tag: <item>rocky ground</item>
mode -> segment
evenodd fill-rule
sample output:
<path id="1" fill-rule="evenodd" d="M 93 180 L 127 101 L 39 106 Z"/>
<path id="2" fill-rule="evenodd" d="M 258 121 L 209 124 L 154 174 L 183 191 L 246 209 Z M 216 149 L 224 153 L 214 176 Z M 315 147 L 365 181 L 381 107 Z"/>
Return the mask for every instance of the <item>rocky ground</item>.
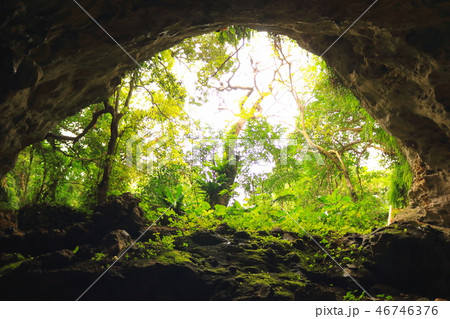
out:
<path id="1" fill-rule="evenodd" d="M 396 223 L 389 227 L 376 230 L 371 235 L 349 234 L 344 236 L 310 237 L 301 233 L 286 232 L 276 227 L 270 232 L 253 232 L 237 231 L 219 221 L 216 229 L 191 231 L 155 225 L 128 251 L 117 261 L 121 254 L 149 225 L 137 200 L 130 193 L 112 198 L 89 215 L 68 208 L 45 205 L 24 208 L 18 212 L 0 212 L 0 300 L 75 300 L 113 263 L 113 267 L 83 296 L 81 300 L 341 300 L 368 299 L 351 278 L 356 279 L 375 299 L 412 300 L 433 300 L 437 298 L 450 299 L 450 241 L 448 235 L 432 227 L 414 222 Z M 319 242 L 343 268 L 338 267 L 314 242 Z"/>

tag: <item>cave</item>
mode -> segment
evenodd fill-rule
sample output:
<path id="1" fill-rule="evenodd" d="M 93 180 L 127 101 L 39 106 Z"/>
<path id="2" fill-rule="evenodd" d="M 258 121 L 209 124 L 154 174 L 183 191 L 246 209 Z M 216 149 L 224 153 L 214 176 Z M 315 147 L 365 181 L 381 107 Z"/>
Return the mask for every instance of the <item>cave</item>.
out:
<path id="1" fill-rule="evenodd" d="M 91 104 L 110 96 L 124 74 L 156 53 L 171 47 L 186 38 L 222 29 L 231 25 L 242 25 L 257 30 L 279 33 L 296 40 L 301 47 L 317 55 L 321 55 L 366 109 L 384 129 L 398 139 L 414 173 L 410 206 L 396 219 L 428 224 L 445 231 L 450 227 L 450 77 L 448 55 L 450 47 L 450 3 L 445 1 L 419 1 L 389 2 L 316 0 L 244 1 L 226 0 L 222 1 L 198 0 L 175 1 L 171 0 L 151 1 L 134 0 L 94 1 L 42 1 L 8 0 L 1 3 L 1 63 L 0 113 L 0 177 L 4 176 L 13 166 L 20 151 L 29 145 L 42 140 L 51 129 L 61 121 Z M 356 23 L 352 24 L 368 7 L 372 6 Z M 331 44 L 351 26 L 349 30 L 330 48 Z"/>

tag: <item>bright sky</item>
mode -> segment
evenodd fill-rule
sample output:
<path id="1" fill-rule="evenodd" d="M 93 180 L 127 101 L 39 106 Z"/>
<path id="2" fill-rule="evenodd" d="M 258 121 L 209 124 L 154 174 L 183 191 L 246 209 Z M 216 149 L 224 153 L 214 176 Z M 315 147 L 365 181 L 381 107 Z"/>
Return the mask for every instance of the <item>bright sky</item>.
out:
<path id="1" fill-rule="evenodd" d="M 255 34 L 250 43 L 240 50 L 239 55 L 241 65 L 231 83 L 236 86 L 253 86 L 253 71 L 250 61 L 250 55 L 261 71 L 257 76 L 258 86 L 262 89 L 266 89 L 273 75 L 273 71 L 275 67 L 273 51 L 266 32 L 260 32 Z M 187 113 L 194 119 L 218 129 L 224 129 L 238 119 L 235 114 L 239 114 L 239 101 L 246 93 L 246 91 L 240 90 L 228 92 L 221 92 L 217 93 L 212 91 L 209 96 L 209 101 L 200 107 L 195 105 L 189 105 L 186 109 Z M 263 114 L 267 116 L 270 124 L 280 124 L 293 127 L 295 124 L 295 118 L 298 114 L 296 107 L 289 95 L 284 88 L 279 87 L 275 89 L 276 95 L 276 99 L 272 96 L 267 97 L 262 104 Z M 197 78 L 195 73 L 190 73 L 183 65 L 178 65 L 177 73 L 181 76 L 185 85 L 190 92 L 194 92 Z M 297 61 L 306 63 L 308 54 L 305 50 L 293 45 L 292 48 L 296 57 Z M 299 83 L 303 80 L 299 77 Z"/>

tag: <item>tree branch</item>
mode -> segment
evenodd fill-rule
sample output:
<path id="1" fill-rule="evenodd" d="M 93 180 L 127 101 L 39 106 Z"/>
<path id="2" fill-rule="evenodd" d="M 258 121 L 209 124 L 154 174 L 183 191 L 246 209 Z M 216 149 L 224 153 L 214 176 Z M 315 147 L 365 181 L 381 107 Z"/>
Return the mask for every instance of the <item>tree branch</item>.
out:
<path id="1" fill-rule="evenodd" d="M 229 60 L 241 50 L 245 43 L 245 38 L 243 38 L 243 41 L 241 45 L 237 48 L 236 48 L 235 52 L 228 56 L 225 60 L 217 69 L 214 74 L 211 75 L 208 79 L 208 81 L 216 76 L 219 72 Z"/>
<path id="2" fill-rule="evenodd" d="M 99 118 L 104 114 L 112 112 L 113 108 L 106 102 L 104 102 L 104 109 L 98 111 L 94 113 L 90 122 L 83 131 L 79 135 L 75 136 L 58 135 L 50 132 L 45 136 L 45 139 L 54 139 L 59 140 L 72 141 L 75 143 L 77 142 L 88 133 L 89 130 L 93 128 L 96 124 Z"/>

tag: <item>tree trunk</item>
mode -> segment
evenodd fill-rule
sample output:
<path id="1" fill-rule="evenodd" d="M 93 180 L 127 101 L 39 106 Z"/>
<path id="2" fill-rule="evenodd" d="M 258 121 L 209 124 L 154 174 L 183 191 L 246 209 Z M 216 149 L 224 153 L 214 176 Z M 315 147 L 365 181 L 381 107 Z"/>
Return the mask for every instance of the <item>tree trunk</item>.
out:
<path id="1" fill-rule="evenodd" d="M 321 154 L 332 161 L 335 165 L 338 170 L 342 172 L 345 181 L 348 188 L 350 192 L 351 197 L 354 202 L 358 201 L 358 197 L 350 178 L 349 172 L 342 159 L 338 151 L 332 150 L 327 150 L 313 142 L 306 130 L 306 127 L 304 119 L 304 108 L 299 99 L 295 95 L 296 101 L 300 111 L 302 129 L 300 131 L 306 140 L 308 145 L 313 149 L 317 149 L 319 152 Z"/>
<path id="2" fill-rule="evenodd" d="M 225 144 L 225 152 L 223 160 L 228 162 L 224 174 L 226 178 L 225 189 L 229 191 L 224 194 L 218 194 L 217 203 L 224 206 L 227 206 L 231 198 L 231 190 L 232 186 L 235 182 L 237 175 L 239 162 L 239 158 L 236 154 L 236 146 L 234 142 L 228 137 L 237 138 L 242 131 L 249 118 L 239 118 L 237 122 L 232 126 L 227 135 L 228 139 Z M 251 119 L 255 119 L 257 116 L 254 115 L 258 112 L 261 113 L 262 109 L 259 101 L 252 106 L 251 110 L 250 110 L 252 114 Z M 213 205 L 210 206 L 214 207 Z"/>
<path id="3" fill-rule="evenodd" d="M 97 202 L 99 205 L 105 202 L 106 200 L 109 188 L 111 172 L 112 172 L 112 167 L 117 146 L 119 122 L 122 116 L 122 115 L 118 113 L 118 107 L 117 103 L 112 113 L 111 111 L 112 118 L 110 126 L 110 138 L 108 144 L 107 152 L 103 166 L 103 172 L 101 181 L 98 185 L 97 198 Z"/>
<path id="4" fill-rule="evenodd" d="M 114 161 L 114 157 L 116 153 L 119 136 L 119 124 L 129 106 L 134 89 L 135 89 L 138 72 L 134 72 L 130 79 L 129 90 L 121 112 L 119 112 L 121 91 L 120 87 L 117 89 L 116 94 L 114 107 L 111 107 L 107 101 L 104 102 L 105 106 L 105 110 L 108 110 L 112 117 L 110 127 L 110 138 L 108 144 L 106 156 L 104 161 L 102 178 L 97 188 L 97 202 L 99 205 L 105 202 L 108 194 L 110 183 L 110 179 Z"/>

